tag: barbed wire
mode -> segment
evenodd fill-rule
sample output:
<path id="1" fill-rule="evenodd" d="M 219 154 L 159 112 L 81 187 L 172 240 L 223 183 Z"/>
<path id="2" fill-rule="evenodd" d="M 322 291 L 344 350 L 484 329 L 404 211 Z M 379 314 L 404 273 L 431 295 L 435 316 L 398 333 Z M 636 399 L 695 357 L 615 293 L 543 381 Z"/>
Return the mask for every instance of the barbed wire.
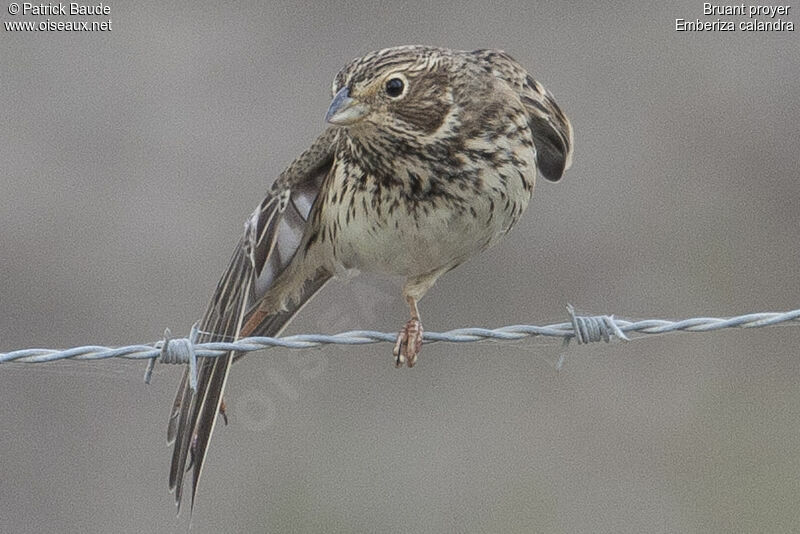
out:
<path id="1" fill-rule="evenodd" d="M 119 358 L 149 361 L 144 380 L 149 383 L 155 362 L 179 364 L 189 364 L 192 387 L 196 387 L 197 358 L 219 357 L 232 351 L 241 353 L 259 351 L 270 348 L 305 349 L 328 345 L 358 345 L 395 342 L 397 334 L 365 330 L 355 330 L 331 335 L 319 334 L 302 334 L 283 337 L 250 337 L 232 341 L 196 343 L 199 332 L 195 324 L 189 337 L 172 339 L 168 328 L 163 340 L 150 344 L 113 347 L 90 345 L 61 350 L 32 348 L 0 353 L 0 363 L 41 363 L 67 359 L 84 361 Z M 574 339 L 579 344 L 613 340 L 630 341 L 628 334 L 654 335 L 675 332 L 706 332 L 730 328 L 756 328 L 800 321 L 800 309 L 783 312 L 762 312 L 724 318 L 698 317 L 674 321 L 659 319 L 649 319 L 633 321 L 616 318 L 612 315 L 578 316 L 572 306 L 567 305 L 570 321 L 541 326 L 520 324 L 491 329 L 483 328 L 462 328 L 439 333 L 425 332 L 424 343 L 467 343 L 492 339 L 501 341 L 518 340 L 529 337 L 562 338 L 565 344 Z"/>

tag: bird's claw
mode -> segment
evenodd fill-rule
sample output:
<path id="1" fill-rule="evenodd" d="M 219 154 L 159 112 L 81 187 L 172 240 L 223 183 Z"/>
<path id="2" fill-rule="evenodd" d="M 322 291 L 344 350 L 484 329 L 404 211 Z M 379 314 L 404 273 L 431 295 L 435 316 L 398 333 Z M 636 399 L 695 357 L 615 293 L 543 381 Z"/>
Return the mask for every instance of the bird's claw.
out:
<path id="1" fill-rule="evenodd" d="M 418 355 L 421 349 L 423 337 L 423 328 L 420 319 L 411 319 L 406 324 L 404 328 L 399 333 L 393 351 L 396 367 L 401 367 L 406 363 L 410 369 L 415 365 Z"/>

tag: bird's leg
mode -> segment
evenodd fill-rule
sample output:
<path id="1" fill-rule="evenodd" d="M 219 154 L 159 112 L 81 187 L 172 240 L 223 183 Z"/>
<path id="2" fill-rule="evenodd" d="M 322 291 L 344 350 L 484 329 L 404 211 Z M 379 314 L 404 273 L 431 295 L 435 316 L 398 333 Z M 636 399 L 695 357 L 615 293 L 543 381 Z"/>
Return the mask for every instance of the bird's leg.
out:
<path id="1" fill-rule="evenodd" d="M 228 419 L 226 411 L 226 405 L 223 397 L 220 402 L 219 413 L 223 420 L 226 427 L 228 424 Z"/>
<path id="2" fill-rule="evenodd" d="M 400 367 L 407 362 L 409 368 L 413 367 L 416 363 L 417 357 L 421 349 L 423 336 L 423 329 L 417 305 L 417 300 L 409 295 L 407 299 L 409 306 L 411 318 L 399 332 L 393 352 L 396 367 Z"/>

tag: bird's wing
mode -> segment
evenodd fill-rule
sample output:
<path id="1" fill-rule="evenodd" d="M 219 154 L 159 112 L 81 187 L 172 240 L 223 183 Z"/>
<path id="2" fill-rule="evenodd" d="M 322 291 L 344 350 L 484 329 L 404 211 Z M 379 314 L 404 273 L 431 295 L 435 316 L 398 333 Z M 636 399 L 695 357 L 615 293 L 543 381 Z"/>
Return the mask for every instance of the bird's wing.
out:
<path id="1" fill-rule="evenodd" d="M 243 330 L 243 326 L 276 277 L 287 267 L 301 242 L 308 226 L 307 222 L 322 183 L 332 164 L 336 132 L 330 128 L 284 171 L 246 224 L 245 236 L 240 240 L 199 325 L 198 342 L 227 341 L 254 335 L 277 336 L 300 308 L 325 284 L 329 277 L 323 273 L 307 283 L 297 301 L 284 311 L 263 317 L 254 327 Z M 202 359 L 198 362 L 196 391 L 191 387 L 188 366 L 184 373 L 172 408 L 167 431 L 167 441 L 174 444 L 169 477 L 169 490 L 174 491 L 178 509 L 183 495 L 185 472 L 192 468 L 192 507 L 209 443 L 217 418 L 228 373 L 236 354 L 229 353 L 221 357 Z"/>
<path id="2" fill-rule="evenodd" d="M 519 96 L 528 116 L 528 124 L 531 131 L 536 152 L 537 167 L 544 178 L 553 181 L 558 181 L 571 164 L 573 145 L 573 135 L 571 123 L 555 101 L 551 93 L 533 78 L 519 63 L 506 53 L 498 50 L 485 49 L 472 52 L 475 57 L 487 64 L 495 76 L 505 81 Z"/>

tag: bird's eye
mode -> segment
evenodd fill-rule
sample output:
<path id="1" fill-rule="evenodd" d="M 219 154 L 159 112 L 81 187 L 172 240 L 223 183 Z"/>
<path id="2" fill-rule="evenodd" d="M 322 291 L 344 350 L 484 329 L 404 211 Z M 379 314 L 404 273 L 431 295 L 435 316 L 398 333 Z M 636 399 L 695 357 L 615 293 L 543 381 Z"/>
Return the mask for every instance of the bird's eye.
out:
<path id="1" fill-rule="evenodd" d="M 385 87 L 386 92 L 391 98 L 396 98 L 402 95 L 404 88 L 404 82 L 399 78 L 391 78 L 386 82 Z"/>

